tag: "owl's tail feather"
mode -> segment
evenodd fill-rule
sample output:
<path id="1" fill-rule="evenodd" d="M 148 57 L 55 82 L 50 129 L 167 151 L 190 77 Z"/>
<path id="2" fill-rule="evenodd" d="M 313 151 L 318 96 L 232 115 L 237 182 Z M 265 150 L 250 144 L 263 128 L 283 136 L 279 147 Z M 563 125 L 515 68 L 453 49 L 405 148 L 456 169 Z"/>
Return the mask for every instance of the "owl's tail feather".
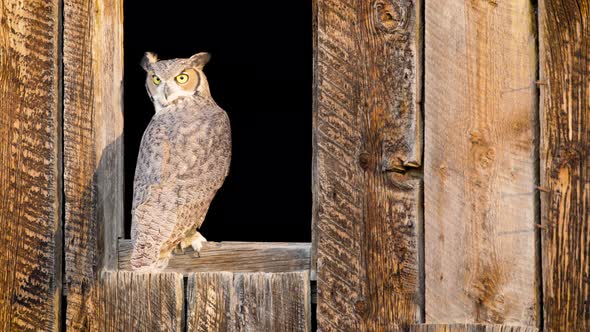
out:
<path id="1" fill-rule="evenodd" d="M 134 226 L 132 233 L 132 242 L 133 248 L 130 262 L 133 269 L 139 271 L 156 271 L 164 269 L 167 265 L 173 248 L 168 240 L 173 236 L 174 225 L 176 224 L 175 218 L 175 214 L 162 209 L 153 208 L 155 203 L 150 201 L 158 198 L 161 193 L 159 191 L 155 191 L 150 194 L 146 203 L 138 207 L 134 210 L 132 222 Z"/>
<path id="2" fill-rule="evenodd" d="M 130 260 L 131 266 L 134 271 L 143 272 L 154 272 L 159 271 L 165 268 L 168 264 L 171 254 L 164 255 L 160 255 L 160 250 L 154 246 L 150 243 L 141 242 L 134 244 L 133 249 Z"/>
<path id="3" fill-rule="evenodd" d="M 134 265 L 132 260 L 131 264 L 133 271 L 140 272 L 157 272 L 163 270 L 168 264 L 169 259 L 167 258 L 165 259 L 159 260 L 154 263 L 150 265 Z"/>
<path id="4" fill-rule="evenodd" d="M 169 261 L 169 257 L 161 258 L 156 260 L 150 259 L 134 258 L 132 254 L 130 263 L 133 270 L 139 272 L 155 272 L 160 271 L 167 267 Z"/>

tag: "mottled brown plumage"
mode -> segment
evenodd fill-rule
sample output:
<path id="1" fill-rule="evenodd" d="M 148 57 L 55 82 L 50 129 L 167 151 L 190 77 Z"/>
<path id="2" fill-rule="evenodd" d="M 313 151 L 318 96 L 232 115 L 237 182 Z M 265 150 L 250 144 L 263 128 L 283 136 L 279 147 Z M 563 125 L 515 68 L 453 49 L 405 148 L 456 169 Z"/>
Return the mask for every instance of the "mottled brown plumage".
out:
<path id="1" fill-rule="evenodd" d="M 134 184 L 132 232 L 133 251 L 131 261 L 133 268 L 139 270 L 156 270 L 165 267 L 173 249 L 179 245 L 182 249 L 191 245 L 198 251 L 204 239 L 197 231 L 204 219 L 213 197 L 222 184 L 228 172 L 231 156 L 231 134 L 228 116 L 211 98 L 206 78 L 201 70 L 210 57 L 205 53 L 200 53 L 190 58 L 159 61 L 153 54 L 147 54 L 142 64 L 147 73 L 146 88 L 155 105 L 156 112 L 143 136 L 137 163 Z"/>

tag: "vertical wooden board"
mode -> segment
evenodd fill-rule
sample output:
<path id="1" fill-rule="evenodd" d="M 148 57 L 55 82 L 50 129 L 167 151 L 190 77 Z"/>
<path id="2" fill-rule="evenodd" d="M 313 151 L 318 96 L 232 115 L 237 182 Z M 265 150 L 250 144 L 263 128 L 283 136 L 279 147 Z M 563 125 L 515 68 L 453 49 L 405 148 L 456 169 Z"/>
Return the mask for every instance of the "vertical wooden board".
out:
<path id="1" fill-rule="evenodd" d="M 316 132 L 315 129 L 312 133 L 312 144 L 314 151 L 312 155 L 312 222 L 311 257 L 311 268 L 310 277 L 313 281 L 317 279 L 316 273 L 317 253 L 317 203 L 316 194 L 318 190 L 318 184 L 316 179 L 317 175 L 317 154 L 315 151 L 317 144 Z M 318 0 L 312 0 L 312 73 L 313 77 L 312 88 L 312 106 L 313 112 L 312 123 L 312 127 L 316 129 L 318 112 L 317 113 L 318 102 L 317 85 L 318 81 L 317 60 L 318 35 L 317 18 L 317 10 Z"/>
<path id="2" fill-rule="evenodd" d="M 421 165 L 420 62 L 420 1 L 400 0 L 317 0 L 317 27 L 315 65 L 316 71 L 314 115 L 314 217 L 316 234 L 318 305 L 317 309 L 318 331 L 374 331 L 398 329 L 420 321 L 420 304 L 418 250 L 418 229 L 420 225 L 420 171 L 415 169 Z"/>
<path id="3" fill-rule="evenodd" d="M 119 331 L 163 331 L 178 332 L 182 331 L 183 289 L 183 278 L 181 274 L 169 273 L 150 274 L 146 273 L 122 272 L 103 272 L 99 278 L 97 287 L 93 288 L 92 300 L 89 304 L 90 309 L 88 313 L 89 317 L 84 330 L 100 332 Z"/>
<path id="4" fill-rule="evenodd" d="M 78 331 L 88 325 L 87 319 L 91 294 L 100 269 L 116 269 L 117 257 L 116 250 L 118 237 L 122 235 L 123 219 L 123 198 L 122 87 L 122 0 L 97 1 L 83 0 L 64 1 L 64 164 L 66 285 L 68 293 L 67 316 L 67 328 Z"/>
<path id="5" fill-rule="evenodd" d="M 60 329 L 61 267 L 60 177 L 59 54 L 59 3 L 55 0 L 8 0 L 0 2 L 0 263 L 0 331 L 56 331 Z"/>
<path id="6" fill-rule="evenodd" d="M 267 331 L 272 332 L 311 331 L 309 273 L 305 272 L 273 273 L 241 273 L 219 272 L 205 272 L 189 275 L 187 290 L 187 331 L 219 332 L 246 331 Z"/>
<path id="7" fill-rule="evenodd" d="M 544 298 L 544 331 L 590 331 L 590 41 L 590 2 L 586 0 L 543 0 L 539 2 L 540 50 L 540 100 L 541 136 L 541 185 L 544 189 L 541 194 L 542 218 L 542 267 Z"/>
<path id="8" fill-rule="evenodd" d="M 426 322 L 469 322 L 535 324 L 535 152 L 534 141 L 535 111 L 535 92 L 534 83 L 536 67 L 533 11 L 530 0 L 495 1 L 442 0 L 426 2 L 425 66 L 425 228 Z"/>
<path id="9" fill-rule="evenodd" d="M 536 332 L 539 330 L 535 327 L 529 326 L 495 325 L 478 324 L 423 324 L 419 325 L 415 325 L 411 327 L 410 332 Z"/>

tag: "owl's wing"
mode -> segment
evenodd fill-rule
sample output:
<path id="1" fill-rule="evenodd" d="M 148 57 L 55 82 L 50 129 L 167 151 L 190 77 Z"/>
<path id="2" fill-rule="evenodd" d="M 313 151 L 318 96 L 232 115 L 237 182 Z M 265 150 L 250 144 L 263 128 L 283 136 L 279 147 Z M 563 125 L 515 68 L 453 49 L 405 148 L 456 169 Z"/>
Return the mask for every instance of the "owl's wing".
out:
<path id="1" fill-rule="evenodd" d="M 169 163 L 170 141 L 166 129 L 166 121 L 156 115 L 152 119 L 144 133 L 141 142 L 136 167 L 134 179 L 133 198 L 132 211 L 142 204 L 147 198 L 148 191 L 149 187 L 162 183 L 164 166 Z"/>
<path id="2" fill-rule="evenodd" d="M 168 240 L 175 240 L 182 231 L 192 227 L 199 227 L 204 217 L 189 213 L 191 218 L 187 219 L 187 211 L 206 211 L 212 198 L 223 182 L 228 172 L 231 155 L 231 133 L 227 116 L 223 110 L 196 111 L 189 109 L 158 113 L 152 120 L 143 136 L 138 159 L 134 183 L 132 238 L 136 238 L 139 229 L 142 233 L 157 233 Z"/>

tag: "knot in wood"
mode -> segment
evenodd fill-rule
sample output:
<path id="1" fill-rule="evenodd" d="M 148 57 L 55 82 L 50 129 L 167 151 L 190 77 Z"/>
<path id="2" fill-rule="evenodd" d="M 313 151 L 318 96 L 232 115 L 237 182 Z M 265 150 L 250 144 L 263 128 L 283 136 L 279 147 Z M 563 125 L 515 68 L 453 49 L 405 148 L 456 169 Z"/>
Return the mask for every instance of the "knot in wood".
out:
<path id="1" fill-rule="evenodd" d="M 476 130 L 472 130 L 474 131 L 469 132 L 469 140 L 471 144 L 476 145 L 480 145 L 484 143 L 484 137 L 482 133 Z"/>
<path id="2" fill-rule="evenodd" d="M 494 161 L 496 157 L 496 154 L 495 149 L 491 148 L 482 151 L 479 158 L 479 164 L 482 169 L 486 169 L 490 168 Z"/>
<path id="3" fill-rule="evenodd" d="M 355 311 L 359 314 L 361 314 L 361 315 L 366 312 L 367 308 L 366 302 L 365 301 L 361 299 L 362 300 L 357 300 L 354 304 Z"/>
<path id="4" fill-rule="evenodd" d="M 359 166 L 365 171 L 369 168 L 370 161 L 370 157 L 369 153 L 365 152 L 363 152 L 359 154 L 358 159 Z"/>
<path id="5" fill-rule="evenodd" d="M 586 158 L 586 154 L 584 151 L 584 147 L 578 143 L 574 142 L 566 144 L 561 144 L 554 158 L 555 159 L 554 168 L 558 171 L 554 174 L 557 175 L 561 169 L 566 168 L 573 168 L 578 167 L 581 161 Z"/>
<path id="6" fill-rule="evenodd" d="M 411 2 L 402 0 L 403 1 L 383 0 L 376 0 L 373 5 L 376 25 L 378 29 L 390 34 L 398 32 L 402 32 L 406 30 L 408 24 Z"/>

